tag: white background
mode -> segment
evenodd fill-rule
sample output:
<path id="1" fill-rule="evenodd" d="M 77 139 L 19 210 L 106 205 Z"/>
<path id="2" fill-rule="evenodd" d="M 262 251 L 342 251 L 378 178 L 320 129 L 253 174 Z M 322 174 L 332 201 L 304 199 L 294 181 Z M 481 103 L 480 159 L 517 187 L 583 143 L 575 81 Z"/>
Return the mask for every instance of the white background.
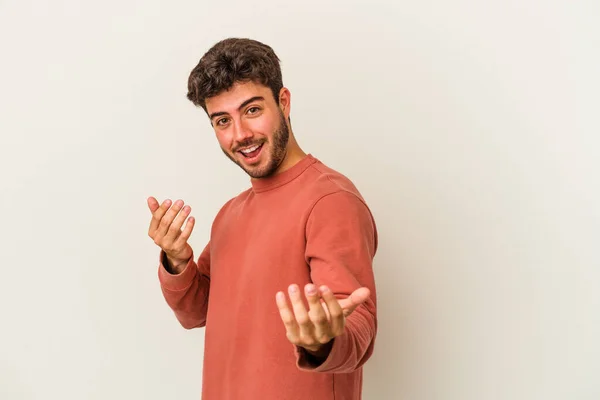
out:
<path id="1" fill-rule="evenodd" d="M 225 201 L 249 186 L 248 177 L 222 154 L 204 113 L 186 100 L 187 76 L 210 45 L 228 36 L 250 37 L 270 44 L 281 58 L 285 85 L 291 90 L 293 128 L 302 148 L 352 179 L 373 209 L 381 237 L 375 264 L 379 296 L 380 327 L 375 354 L 365 367 L 364 399 L 423 400 L 590 400 L 600 398 L 600 177 L 600 77 L 600 6 L 597 1 L 539 0 L 504 1 L 251 1 L 32 1 L 0 0 L 0 168 L 1 174 L 0 399 L 198 399 L 201 385 L 203 330 L 186 331 L 178 324 L 160 293 L 157 276 L 158 249 L 148 237 L 147 196 L 182 198 L 191 205 L 197 222 L 191 242 L 196 251 L 205 244 L 214 215 Z"/>

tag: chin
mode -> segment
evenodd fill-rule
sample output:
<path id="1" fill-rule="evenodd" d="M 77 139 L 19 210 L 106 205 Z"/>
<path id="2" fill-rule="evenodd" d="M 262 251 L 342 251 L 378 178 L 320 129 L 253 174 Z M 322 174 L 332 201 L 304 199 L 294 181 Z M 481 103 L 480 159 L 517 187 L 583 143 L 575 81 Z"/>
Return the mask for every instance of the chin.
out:
<path id="1" fill-rule="evenodd" d="M 242 167 L 247 174 L 251 177 L 256 179 L 265 178 L 270 176 L 274 174 L 275 170 L 271 165 L 267 164 L 268 165 L 259 165 L 251 167 Z"/>
<path id="2" fill-rule="evenodd" d="M 254 165 L 241 164 L 240 167 L 251 177 L 256 179 L 265 178 L 273 175 L 276 171 L 278 166 L 274 164 L 273 159 L 271 158 L 267 158 Z"/>

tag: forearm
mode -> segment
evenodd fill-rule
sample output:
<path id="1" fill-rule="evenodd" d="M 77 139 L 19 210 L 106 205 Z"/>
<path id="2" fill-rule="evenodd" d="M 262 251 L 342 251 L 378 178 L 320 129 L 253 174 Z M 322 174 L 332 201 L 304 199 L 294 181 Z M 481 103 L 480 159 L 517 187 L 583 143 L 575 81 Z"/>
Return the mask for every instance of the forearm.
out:
<path id="1" fill-rule="evenodd" d="M 161 252 L 161 261 L 159 267 L 159 278 L 161 289 L 167 303 L 174 313 L 178 320 L 184 328 L 189 329 L 205 326 L 206 321 L 206 315 L 210 282 L 209 278 L 200 272 L 197 264 L 192 256 L 186 265 L 171 265 Z"/>

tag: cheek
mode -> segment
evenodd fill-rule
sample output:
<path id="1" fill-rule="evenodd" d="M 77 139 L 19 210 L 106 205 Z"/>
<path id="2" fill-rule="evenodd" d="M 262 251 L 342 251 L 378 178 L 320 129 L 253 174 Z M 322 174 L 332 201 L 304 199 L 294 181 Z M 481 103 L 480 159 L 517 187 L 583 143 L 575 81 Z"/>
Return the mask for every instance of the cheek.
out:
<path id="1" fill-rule="evenodd" d="M 260 118 L 253 120 L 248 124 L 249 128 L 253 131 L 255 135 L 264 136 L 268 137 L 268 138 L 272 137 L 273 133 L 277 127 L 277 124 L 269 118 Z"/>
<path id="2" fill-rule="evenodd" d="M 233 146 L 233 137 L 230 133 L 221 131 L 216 133 L 216 137 L 221 147 L 227 150 L 231 150 Z"/>

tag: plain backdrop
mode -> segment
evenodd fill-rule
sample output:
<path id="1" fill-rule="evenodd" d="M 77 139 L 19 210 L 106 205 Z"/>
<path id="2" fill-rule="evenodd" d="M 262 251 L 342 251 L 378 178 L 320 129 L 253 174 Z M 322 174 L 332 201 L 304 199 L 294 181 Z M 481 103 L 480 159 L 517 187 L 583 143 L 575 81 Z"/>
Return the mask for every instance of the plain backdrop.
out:
<path id="1" fill-rule="evenodd" d="M 150 216 L 146 197 L 185 199 L 198 221 L 190 242 L 196 250 L 207 241 L 211 221 L 223 203 L 249 186 L 249 178 L 222 154 L 205 114 L 185 99 L 188 74 L 208 48 L 225 37 L 251 37 L 271 45 L 282 60 L 284 83 L 292 92 L 292 126 L 302 148 L 353 180 L 371 207 L 379 227 L 380 247 L 374 263 L 379 295 L 379 331 L 375 353 L 365 368 L 365 400 L 594 400 L 600 398 L 600 121 L 600 49 L 600 5 L 596 0 L 444 1 L 209 1 L 125 0 L 85 1 L 0 0 L 0 185 L 2 269 L 0 275 L 0 399 L 196 399 L 200 397 L 204 330 L 183 330 L 162 298 L 157 279 L 158 249 L 146 234 Z"/>

